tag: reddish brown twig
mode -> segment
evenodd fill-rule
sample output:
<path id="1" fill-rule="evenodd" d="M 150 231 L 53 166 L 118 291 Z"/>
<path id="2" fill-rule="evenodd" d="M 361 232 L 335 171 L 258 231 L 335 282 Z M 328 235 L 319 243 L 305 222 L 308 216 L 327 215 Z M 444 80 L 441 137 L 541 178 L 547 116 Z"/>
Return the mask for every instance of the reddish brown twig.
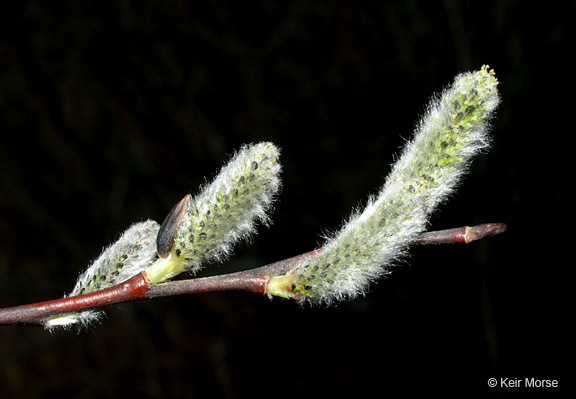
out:
<path id="1" fill-rule="evenodd" d="M 110 288 L 78 296 L 63 298 L 8 308 L 0 309 L 0 325 L 39 325 L 46 318 L 59 314 L 101 307 L 117 303 L 147 299 L 147 293 L 149 289 L 149 285 L 144 273 L 141 273 L 126 281 Z"/>
<path id="2" fill-rule="evenodd" d="M 454 243 L 467 244 L 477 240 L 500 234 L 506 231 L 507 227 L 505 223 L 488 223 L 474 226 L 467 226 L 444 230 L 428 232 L 421 234 L 417 239 L 415 243 L 420 245 L 441 244 L 447 244 Z"/>
<path id="3" fill-rule="evenodd" d="M 283 274 L 295 267 L 307 258 L 315 258 L 322 252 L 322 248 L 271 264 L 246 271 L 222 275 L 156 284 L 150 284 L 145 273 L 141 273 L 122 283 L 110 288 L 87 294 L 8 308 L 0 309 L 0 325 L 39 325 L 47 318 L 60 314 L 102 307 L 118 303 L 138 301 L 152 298 L 226 291 L 244 291 L 262 295 L 266 293 L 267 283 L 271 277 Z M 496 223 L 423 233 L 414 243 L 422 245 L 453 243 L 467 243 L 502 233 L 506 230 L 506 224 Z"/>

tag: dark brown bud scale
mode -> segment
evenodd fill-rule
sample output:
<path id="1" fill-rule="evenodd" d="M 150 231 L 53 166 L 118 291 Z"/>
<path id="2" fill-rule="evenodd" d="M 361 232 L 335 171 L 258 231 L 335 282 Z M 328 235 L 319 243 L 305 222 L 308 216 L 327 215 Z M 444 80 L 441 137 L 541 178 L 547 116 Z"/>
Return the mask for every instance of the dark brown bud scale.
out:
<path id="1" fill-rule="evenodd" d="M 165 258 L 172 251 L 178 229 L 185 215 L 188 210 L 192 195 L 188 194 L 179 202 L 173 207 L 164 220 L 159 229 L 157 240 L 157 253 L 161 258 Z"/>

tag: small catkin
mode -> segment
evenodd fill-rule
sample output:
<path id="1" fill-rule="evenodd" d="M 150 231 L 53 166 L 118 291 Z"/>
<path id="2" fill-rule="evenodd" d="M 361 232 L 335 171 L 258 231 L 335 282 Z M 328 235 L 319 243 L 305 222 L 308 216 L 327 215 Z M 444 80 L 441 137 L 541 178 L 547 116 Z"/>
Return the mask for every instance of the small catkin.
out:
<path id="1" fill-rule="evenodd" d="M 74 288 L 68 297 L 75 296 L 97 291 L 114 286 L 146 270 L 156 260 L 156 237 L 160 226 L 154 221 L 148 220 L 131 225 L 115 243 L 105 249 L 102 253 L 79 277 Z M 44 326 L 49 329 L 58 326 L 66 327 L 75 324 L 86 326 L 92 321 L 98 320 L 104 313 L 100 310 L 89 310 L 85 311 L 70 313 L 49 318 L 44 322 Z"/>
<path id="2" fill-rule="evenodd" d="M 322 254 L 314 260 L 304 262 L 291 271 L 283 275 L 272 277 L 267 288 L 267 294 L 296 299 L 301 302 L 320 303 L 328 304 L 365 293 L 369 284 L 389 272 L 388 267 L 404 255 L 409 246 L 426 228 L 431 212 L 452 193 L 466 171 L 471 158 L 489 145 L 490 120 L 499 103 L 498 84 L 493 71 L 485 66 L 478 71 L 457 76 L 452 85 L 438 97 L 433 99 L 419 125 L 411 142 L 407 144 L 378 195 L 369 199 L 368 204 L 362 212 L 353 215 L 341 230 L 326 242 Z"/>
<path id="3" fill-rule="evenodd" d="M 221 261 L 227 257 L 236 243 L 251 236 L 255 231 L 256 222 L 269 224 L 268 212 L 280 187 L 280 175 L 279 149 L 271 143 L 264 142 L 250 145 L 244 145 L 221 170 L 217 177 L 196 196 L 189 201 L 187 209 L 175 235 L 173 247 L 169 255 L 157 261 L 146 273 L 152 283 L 163 282 L 183 272 L 197 272 L 206 262 Z"/>

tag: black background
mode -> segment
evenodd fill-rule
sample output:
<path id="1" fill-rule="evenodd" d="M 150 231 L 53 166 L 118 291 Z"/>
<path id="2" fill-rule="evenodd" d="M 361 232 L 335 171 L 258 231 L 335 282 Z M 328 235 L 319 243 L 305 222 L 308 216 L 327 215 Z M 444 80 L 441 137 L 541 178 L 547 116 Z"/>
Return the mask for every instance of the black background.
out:
<path id="1" fill-rule="evenodd" d="M 87 331 L 49 333 L 34 327 L 0 327 L 0 398 L 67 397 L 196 397 L 200 398 L 350 396 L 392 397 L 417 390 L 427 393 L 459 392 L 465 397 L 538 393 L 521 389 L 488 389 L 487 378 L 557 378 L 561 388 L 539 393 L 560 393 L 574 385 L 567 334 L 571 285 L 565 275 L 573 266 L 568 247 L 572 213 L 567 209 L 568 189 L 573 185 L 574 85 L 574 2 L 472 1 L 201 1 L 25 2 L 0 9 L 0 306 L 10 306 L 58 297 L 71 289 L 79 272 L 131 223 L 148 218 L 160 221 L 173 204 L 210 178 L 242 143 L 270 140 L 282 148 L 283 189 L 273 214 L 274 226 L 260 229 L 252 245 L 241 245 L 227 263 L 206 269 L 206 275 L 255 267 L 310 250 L 321 243 L 321 233 L 338 228 L 343 219 L 381 185 L 402 143 L 409 137 L 430 96 L 445 87 L 457 73 L 489 65 L 497 71 L 503 101 L 494 124 L 492 150 L 476 160 L 458 192 L 432 217 L 432 230 L 486 222 L 506 222 L 508 233 L 470 246 L 415 247 L 407 263 L 361 298 L 332 308 L 302 308 L 292 302 L 233 293 L 171 298 L 110 307 L 107 319 Z"/>

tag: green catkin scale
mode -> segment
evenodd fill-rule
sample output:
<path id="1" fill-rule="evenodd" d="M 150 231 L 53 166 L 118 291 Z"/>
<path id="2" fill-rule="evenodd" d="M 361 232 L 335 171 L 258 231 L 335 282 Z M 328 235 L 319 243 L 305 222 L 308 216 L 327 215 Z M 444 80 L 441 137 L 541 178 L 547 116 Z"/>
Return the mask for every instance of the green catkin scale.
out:
<path id="1" fill-rule="evenodd" d="M 458 75 L 452 85 L 438 97 L 433 99 L 412 140 L 407 144 L 378 195 L 371 198 L 363 211 L 352 216 L 342 229 L 325 243 L 323 254 L 311 261 L 306 261 L 284 275 L 272 277 L 267 288 L 267 294 L 296 299 L 301 302 L 320 303 L 330 303 L 364 293 L 369 283 L 388 273 L 388 267 L 404 255 L 407 249 L 417 236 L 425 230 L 431 213 L 454 189 L 465 172 L 472 157 L 489 146 L 489 122 L 499 102 L 496 79 L 492 70 L 485 66 L 480 71 Z"/>

